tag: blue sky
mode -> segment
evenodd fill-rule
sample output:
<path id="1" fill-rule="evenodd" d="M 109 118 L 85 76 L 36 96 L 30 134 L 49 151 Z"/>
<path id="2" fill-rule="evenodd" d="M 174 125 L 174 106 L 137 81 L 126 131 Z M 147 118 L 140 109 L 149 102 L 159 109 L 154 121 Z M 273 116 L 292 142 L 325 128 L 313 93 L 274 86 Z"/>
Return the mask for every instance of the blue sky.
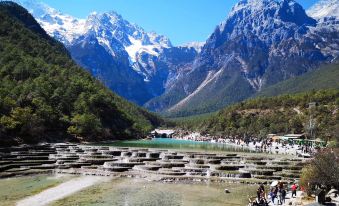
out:
<path id="1" fill-rule="evenodd" d="M 232 7 L 239 0 L 41 0 L 64 13 L 70 14 L 79 18 L 86 18 L 88 14 L 94 11 L 98 12 L 115 11 L 123 16 L 123 18 L 142 27 L 147 31 L 153 31 L 168 36 L 174 45 L 178 45 L 193 41 L 205 41 L 209 35 L 213 32 L 214 28 L 225 18 Z M 296 0 L 306 9 L 319 0 Z"/>

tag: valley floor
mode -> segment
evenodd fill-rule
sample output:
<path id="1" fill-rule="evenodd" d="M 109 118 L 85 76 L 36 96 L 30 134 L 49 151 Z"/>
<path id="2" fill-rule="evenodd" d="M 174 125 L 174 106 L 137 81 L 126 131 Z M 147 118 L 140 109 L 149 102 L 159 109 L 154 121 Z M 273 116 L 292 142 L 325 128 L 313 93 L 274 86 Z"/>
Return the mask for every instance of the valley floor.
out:
<path id="1" fill-rule="evenodd" d="M 19 181 L 28 182 L 42 186 L 50 179 L 54 179 L 54 176 L 38 175 L 40 176 L 0 179 L 0 189 L 1 193 L 7 189 L 11 189 L 11 200 L 0 194 L 0 200 L 4 206 L 17 205 L 32 205 L 36 206 L 49 205 L 53 206 L 68 205 L 134 205 L 143 205 L 154 206 L 158 205 L 167 206 L 181 205 L 192 206 L 213 205 L 211 206 L 228 205 L 247 205 L 247 196 L 255 192 L 256 186 L 230 183 L 213 183 L 209 184 L 201 183 L 190 184 L 180 183 L 169 183 L 149 181 L 144 179 L 118 178 L 112 178 L 88 176 L 62 176 L 68 180 L 40 192 L 36 191 L 30 192 L 29 189 L 19 197 L 15 197 L 22 186 L 11 183 Z M 232 192 L 229 194 L 223 193 L 226 187 Z M 36 178 L 39 179 L 38 183 Z"/>
<path id="2" fill-rule="evenodd" d="M 12 205 L 23 206 L 38 206 L 49 205 L 53 206 L 70 205 L 143 205 L 155 206 L 157 205 L 168 206 L 176 205 L 191 206 L 195 206 L 210 205 L 215 206 L 248 205 L 248 197 L 255 195 L 257 185 L 250 185 L 230 183 L 180 183 L 178 182 L 174 183 L 156 182 L 145 179 L 115 178 L 88 176 L 64 175 L 38 175 L 36 176 L 30 176 L 4 179 L 0 179 L 0 197 L 1 205 L 8 206 Z M 296 198 L 292 198 L 290 193 L 287 194 L 285 205 L 306 205 L 315 201 L 302 199 L 303 195 L 301 191 L 299 191 Z M 59 181 L 54 186 L 40 190 L 39 187 L 44 187 L 48 186 L 50 181 Z M 278 205 L 277 198 L 274 205 L 271 201 L 270 206 Z M 225 188 L 231 193 L 224 193 Z M 16 184 L 19 182 L 23 184 Z"/>
<path id="3" fill-rule="evenodd" d="M 61 144 L 49 144 L 8 148 L 1 148 L 0 171 L 0 177 L 13 176 L 18 176 L 13 178 L 0 179 L 0 202 L 4 205 L 33 206 L 52 205 L 161 205 L 167 206 L 178 205 L 195 205 L 247 205 L 249 196 L 255 196 L 259 182 L 267 185 L 276 180 L 280 180 L 287 185 L 299 179 L 301 170 L 306 159 L 280 155 L 269 155 L 261 153 L 251 153 L 223 151 L 213 152 L 201 150 L 197 151 L 191 151 L 155 148 L 96 146 L 69 144 Z M 49 173 L 44 175 L 32 176 L 32 173 L 42 173 Z M 225 192 L 226 188 L 231 193 Z M 180 147 L 181 143 L 175 146 Z M 29 175 L 24 177 L 20 175 Z"/>

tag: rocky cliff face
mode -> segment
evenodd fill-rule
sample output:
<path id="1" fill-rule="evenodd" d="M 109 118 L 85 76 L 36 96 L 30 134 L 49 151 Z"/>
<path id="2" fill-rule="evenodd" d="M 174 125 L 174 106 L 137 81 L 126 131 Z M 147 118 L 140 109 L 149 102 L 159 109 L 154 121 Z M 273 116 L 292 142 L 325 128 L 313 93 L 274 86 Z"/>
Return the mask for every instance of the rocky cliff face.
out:
<path id="1" fill-rule="evenodd" d="M 95 76 L 111 89 L 124 97 L 141 105 L 151 98 L 161 94 L 158 92 L 154 92 L 152 88 L 149 84 L 151 78 L 158 73 L 155 68 L 151 68 L 152 62 L 148 61 L 144 56 L 149 56 L 151 60 L 157 57 L 162 49 L 166 48 L 171 46 L 169 40 L 162 36 L 158 36 L 152 33 L 147 33 L 137 26 L 133 25 L 126 21 L 119 15 L 113 12 L 101 14 L 91 14 L 86 21 L 85 26 L 86 32 L 75 39 L 67 46 L 73 57 L 79 64 L 86 68 Z M 155 86 L 161 87 L 161 84 Z"/>
<path id="2" fill-rule="evenodd" d="M 308 16 L 300 5 L 292 0 L 273 1 L 269 0 L 242 0 L 234 7 L 225 21 L 220 24 L 209 38 L 187 73 L 177 80 L 175 86 L 170 88 L 164 95 L 148 103 L 150 109 L 158 110 L 165 110 L 175 115 L 186 115 L 213 111 L 227 105 L 247 98 L 267 86 L 289 78 L 303 74 L 316 68 L 322 63 L 331 61 L 338 57 L 338 33 L 332 21 L 332 29 L 324 23 L 320 23 Z"/>

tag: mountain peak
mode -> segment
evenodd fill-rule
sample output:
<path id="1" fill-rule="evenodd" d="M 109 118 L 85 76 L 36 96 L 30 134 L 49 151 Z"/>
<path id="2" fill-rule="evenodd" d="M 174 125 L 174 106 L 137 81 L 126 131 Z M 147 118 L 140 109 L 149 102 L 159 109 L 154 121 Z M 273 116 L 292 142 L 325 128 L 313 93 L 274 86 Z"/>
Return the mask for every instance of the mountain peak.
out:
<path id="1" fill-rule="evenodd" d="M 251 8 L 255 9 L 264 7 L 265 6 L 272 2 L 276 2 L 277 1 L 263 0 L 240 0 L 233 8 L 232 10 L 235 11 L 241 9 L 241 8 L 251 6 Z"/>
<path id="2" fill-rule="evenodd" d="M 122 19 L 123 19 L 122 16 L 115 11 L 108 11 L 110 12 L 106 12 L 105 14 L 110 16 L 111 18 Z"/>
<path id="3" fill-rule="evenodd" d="M 316 21 L 308 16 L 302 6 L 293 0 L 242 0 L 234 6 L 225 21 L 224 21 L 217 27 L 215 32 L 210 38 L 216 42 L 214 46 L 218 46 L 228 39 L 238 38 L 241 35 L 248 36 L 256 36 L 267 43 L 272 43 L 281 41 L 282 39 L 286 39 L 292 37 L 296 38 L 304 33 L 308 30 L 307 26 L 316 26 Z"/>
<path id="4" fill-rule="evenodd" d="M 339 0 L 321 0 L 310 8 L 307 12 L 308 15 L 316 19 L 320 19 L 325 17 L 329 17 L 333 16 L 339 18 Z"/>
<path id="5" fill-rule="evenodd" d="M 262 11 L 260 10 L 271 8 L 271 9 L 278 8 L 279 4 L 282 2 L 287 2 L 292 4 L 295 3 L 293 0 L 241 0 L 233 7 L 229 15 L 230 16 L 232 16 L 239 11 L 246 9 L 247 11 L 251 11 L 253 12 L 258 11 Z"/>
<path id="6" fill-rule="evenodd" d="M 88 19 L 97 19 L 101 21 L 106 20 L 104 19 L 108 20 L 107 19 L 111 22 L 113 23 L 115 22 L 124 21 L 123 17 L 119 14 L 114 11 L 105 12 L 103 13 L 99 13 L 94 11 L 89 14 Z"/>
<path id="7" fill-rule="evenodd" d="M 57 10 L 51 7 L 39 0 L 12 0 L 19 4 L 28 10 L 32 14 L 47 33 L 67 45 L 71 43 L 74 39 L 80 35 L 83 31 L 85 20 L 75 18 L 69 15 L 64 14 Z"/>
<path id="8" fill-rule="evenodd" d="M 168 48 L 172 46 L 170 40 L 165 36 L 156 34 L 155 32 L 146 32 L 143 28 L 124 19 L 121 15 L 114 11 L 105 12 L 103 13 L 93 12 L 85 19 L 78 19 L 70 15 L 64 14 L 50 7 L 39 0 L 31 2 L 33 0 L 16 0 L 24 2 L 24 6 L 34 15 L 44 29 L 52 36 L 65 44 L 69 48 L 83 49 L 88 45 L 94 45 L 98 48 L 102 49 L 112 61 L 119 62 L 119 66 L 129 69 L 140 74 L 148 81 L 149 77 L 155 70 L 154 66 L 148 66 L 153 59 L 158 56 L 164 48 Z M 97 67 L 91 65 L 87 67 Z"/>
<path id="9" fill-rule="evenodd" d="M 236 17 L 246 20 L 246 18 L 272 18 L 282 20 L 282 21 L 296 23 L 297 25 L 310 24 L 315 24 L 315 21 L 308 17 L 305 11 L 302 6 L 293 0 L 242 0 L 236 4 L 232 9 L 228 16 L 228 19 Z"/>
<path id="10" fill-rule="evenodd" d="M 105 42 L 105 47 L 110 47 L 108 42 L 112 41 L 113 38 L 117 40 L 125 47 L 129 46 L 133 44 L 130 39 L 135 39 L 141 41 L 141 45 L 158 45 L 164 47 L 170 47 L 171 44 L 168 38 L 162 35 L 159 35 L 153 32 L 146 32 L 140 27 L 125 20 L 121 15 L 114 11 L 111 11 L 103 13 L 93 12 L 85 19 L 78 19 L 72 16 L 62 13 L 42 2 L 38 0 L 13 0 L 18 2 L 27 9 L 38 20 L 41 25 L 49 34 L 62 42 L 66 45 L 71 45 L 73 41 L 84 35 L 90 34 L 98 37 L 100 42 Z"/>
<path id="11" fill-rule="evenodd" d="M 51 13 L 55 14 L 56 13 L 61 13 L 56 10 L 50 7 L 44 3 L 38 0 L 11 0 L 16 3 L 17 3 L 27 9 L 33 16 L 37 16 L 41 17 L 47 13 Z"/>

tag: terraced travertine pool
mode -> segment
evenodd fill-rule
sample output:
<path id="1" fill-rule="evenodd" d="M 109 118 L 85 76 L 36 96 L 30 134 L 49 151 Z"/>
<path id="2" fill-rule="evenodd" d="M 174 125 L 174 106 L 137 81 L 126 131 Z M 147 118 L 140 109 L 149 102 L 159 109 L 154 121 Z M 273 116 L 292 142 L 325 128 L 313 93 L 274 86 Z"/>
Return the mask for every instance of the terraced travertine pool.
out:
<path id="1" fill-rule="evenodd" d="M 171 149 L 165 149 L 153 146 L 146 148 L 141 145 L 134 147 L 130 145 L 119 145 L 129 147 L 81 145 L 61 144 L 26 145 L 9 148 L 0 148 L 0 199 L 0 205 L 16 205 L 19 200 L 20 206 L 57 205 L 206 205 L 245 205 L 248 200 L 248 195 L 254 195 L 257 186 L 252 184 L 262 182 L 268 184 L 275 180 L 281 180 L 285 182 L 290 182 L 300 177 L 300 171 L 305 163 L 304 159 L 281 156 L 275 156 L 259 153 L 250 153 L 220 150 L 206 151 L 206 148 L 189 150 L 178 147 Z M 225 188 L 231 190 L 229 194 L 224 193 Z M 36 175 L 42 172 L 46 175 Z M 64 175 L 60 177 L 53 174 Z"/>

